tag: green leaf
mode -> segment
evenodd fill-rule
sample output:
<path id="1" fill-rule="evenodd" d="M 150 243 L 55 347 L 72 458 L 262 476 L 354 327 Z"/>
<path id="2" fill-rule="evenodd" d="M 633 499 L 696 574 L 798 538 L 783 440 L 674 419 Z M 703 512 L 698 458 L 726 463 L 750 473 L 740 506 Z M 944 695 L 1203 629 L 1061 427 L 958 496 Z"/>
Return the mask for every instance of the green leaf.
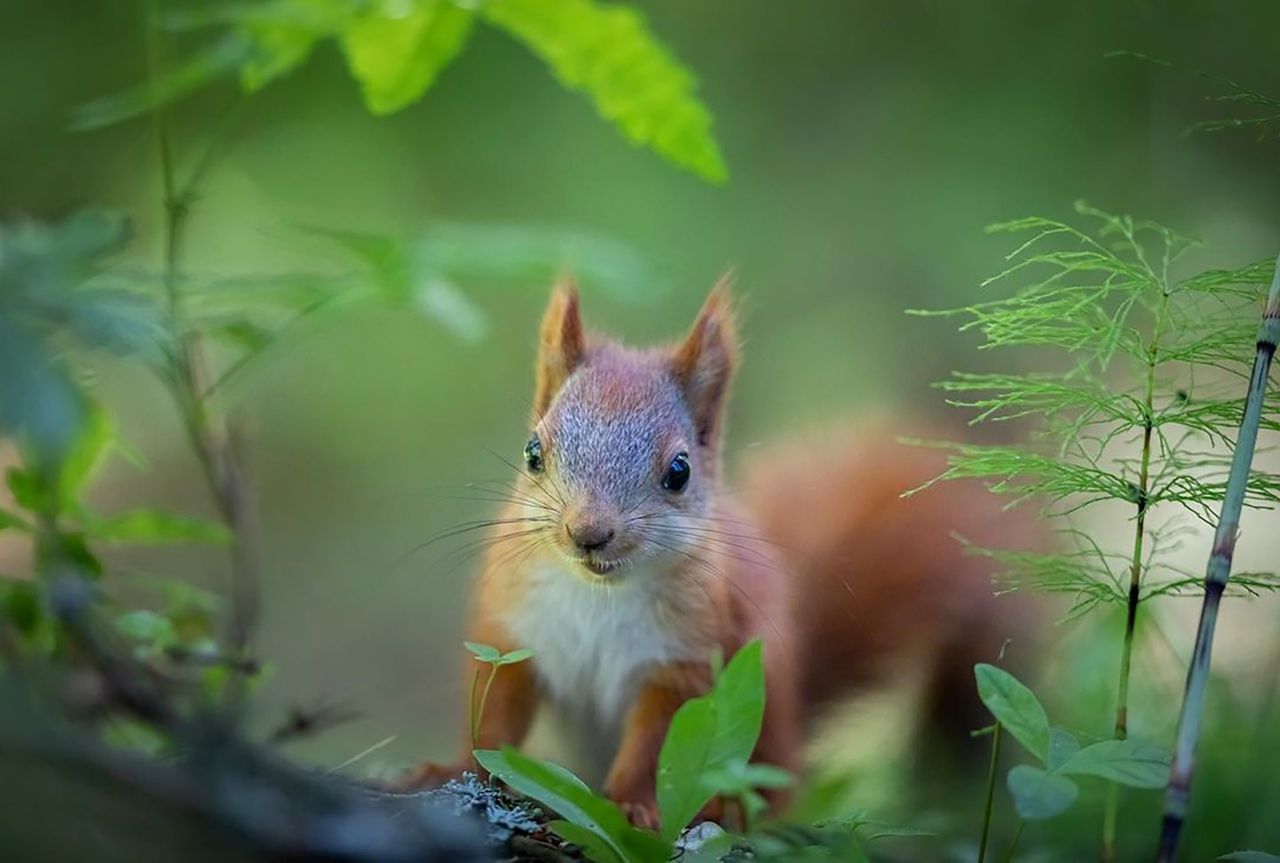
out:
<path id="1" fill-rule="evenodd" d="M 234 11 L 231 17 L 237 23 L 239 32 L 253 45 L 254 53 L 240 68 L 241 87 L 248 93 L 255 92 L 274 80 L 291 72 L 303 63 L 319 40 L 337 35 L 349 24 L 354 6 L 345 0 L 280 0 L 249 5 Z"/>
<path id="2" fill-rule="evenodd" d="M 1264 852 L 1253 850 L 1245 850 L 1230 853 L 1216 858 L 1220 861 L 1231 861 L 1231 863 L 1280 863 L 1280 856 Z"/>
<path id="3" fill-rule="evenodd" d="M 656 793 L 663 839 L 673 841 L 715 794 L 715 790 L 703 778 L 709 768 L 717 722 L 717 707 L 708 696 L 687 700 L 674 714 L 659 754 Z"/>
<path id="4" fill-rule="evenodd" d="M 710 695 L 716 706 L 717 729 L 712 742 L 710 762 L 716 765 L 749 760 L 754 750 L 763 722 L 765 691 L 762 642 L 758 638 L 741 648 L 727 664 L 717 680 Z"/>
<path id="5" fill-rule="evenodd" d="M 483 311 L 476 305 L 456 286 L 444 280 L 434 279 L 425 283 L 414 295 L 416 308 L 439 323 L 458 337 L 467 341 L 476 342 L 482 339 L 488 330 L 488 324 Z"/>
<path id="6" fill-rule="evenodd" d="M 86 400 L 71 379 L 64 366 L 32 328 L 20 325 L 19 319 L 7 317 L 7 309 L 0 316 L 0 368 L 4 369 L 5 385 L 0 390 L 0 434 L 17 438 L 42 465 L 54 467 L 73 444 L 86 411 Z M 30 511 L 38 510 L 19 499 L 19 505 Z M 13 475 L 12 469 L 9 473 L 11 490 Z"/>
<path id="7" fill-rule="evenodd" d="M 84 535 L 80 533 L 63 531 L 58 533 L 54 539 L 50 553 L 58 562 L 70 564 L 81 570 L 81 574 L 91 577 L 100 577 L 103 573 L 103 566 L 87 545 Z"/>
<path id="8" fill-rule="evenodd" d="M 534 650 L 526 648 L 520 648 L 501 655 L 497 661 L 497 664 L 504 665 L 516 664 L 528 660 L 534 656 Z"/>
<path id="9" fill-rule="evenodd" d="M 0 531 L 7 529 L 15 529 L 25 531 L 30 531 L 31 527 L 26 521 L 16 514 L 0 508 Z"/>
<path id="10" fill-rule="evenodd" d="M 147 647 L 160 647 L 175 642 L 176 633 L 172 623 L 169 619 L 153 611 L 140 609 L 125 613 L 115 620 L 116 629 L 125 637 Z"/>
<path id="11" fill-rule="evenodd" d="M 717 677 L 711 692 L 685 702 L 674 715 L 659 755 L 657 782 L 657 796 L 664 839 L 673 840 L 715 794 L 725 790 L 717 782 L 725 778 L 725 771 L 735 767 L 746 770 L 762 727 L 765 696 L 762 643 L 756 639 L 738 651 Z M 734 792 L 743 790 L 735 780 Z"/>
<path id="12" fill-rule="evenodd" d="M 87 131 L 103 127 L 136 117 L 179 100 L 222 78 L 230 76 L 252 56 L 252 45 L 239 34 L 231 33 L 154 82 L 145 82 L 118 93 L 96 99 L 75 109 L 70 117 L 70 128 L 75 131 Z"/>
<path id="13" fill-rule="evenodd" d="M 1121 740 L 1105 740 L 1081 749 L 1058 768 L 1058 772 L 1066 774 L 1080 774 L 1096 776 L 1136 788 L 1156 789 L 1166 786 L 1169 777 L 1170 756 L 1158 747 L 1129 739 Z"/>
<path id="14" fill-rule="evenodd" d="M 1047 764 L 1050 771 L 1056 771 L 1068 760 L 1080 750 L 1080 745 L 1077 739 L 1070 733 L 1060 728 L 1052 728 Z"/>
<path id="15" fill-rule="evenodd" d="M 515 790 L 538 801 L 559 814 L 569 822 L 587 830 L 599 839 L 624 863 L 659 863 L 669 856 L 669 846 L 652 835 L 631 827 L 621 810 L 610 801 L 594 794 L 581 780 L 562 767 L 524 755 L 512 747 L 505 747 L 501 750 L 479 750 L 474 753 L 479 764 Z"/>
<path id="16" fill-rule="evenodd" d="M 563 820 L 552 820 L 547 823 L 546 827 L 569 843 L 581 849 L 587 858 L 595 863 L 622 863 L 622 858 L 599 836 L 588 828 Z"/>
<path id="17" fill-rule="evenodd" d="M 63 509 L 72 507 L 80 498 L 108 452 L 115 438 L 115 427 L 108 412 L 100 406 L 94 405 L 88 412 L 76 440 L 62 462 L 59 477 L 59 498 Z"/>
<path id="18" fill-rule="evenodd" d="M 1028 820 L 1043 820 L 1056 816 L 1069 808 L 1078 795 L 1078 788 L 1075 783 L 1066 777 L 1051 773 L 1029 765 L 1020 765 L 1011 769 L 1007 778 L 1008 789 L 1014 798 L 1016 810 L 1021 818 Z"/>
<path id="19" fill-rule="evenodd" d="M 136 509 L 124 513 L 100 519 L 94 517 L 84 523 L 85 534 L 94 539 L 111 542 L 161 545 L 165 544 L 193 542 L 225 545 L 233 541 L 233 537 L 226 527 L 214 522 L 148 509 Z"/>
<path id="20" fill-rule="evenodd" d="M 28 512 L 39 512 L 46 508 L 46 492 L 41 483 L 39 476 L 29 470 L 17 466 L 9 468 L 6 472 L 6 485 L 9 491 L 17 505 Z"/>
<path id="21" fill-rule="evenodd" d="M 0 614 L 23 635 L 29 636 L 34 633 L 43 616 L 38 588 L 32 581 L 6 579 L 0 580 Z"/>
<path id="22" fill-rule="evenodd" d="M 1050 749 L 1050 728 L 1044 709 L 1034 694 L 1011 674 L 995 666 L 983 663 L 975 666 L 975 673 L 979 694 L 983 702 L 995 717 L 1016 739 L 1042 762 L 1047 763 Z"/>
<path id="23" fill-rule="evenodd" d="M 360 82 L 366 107 L 375 115 L 389 114 L 416 102 L 426 91 L 438 75 L 462 50 L 471 31 L 473 20 L 472 12 L 448 0 L 384 0 L 368 7 L 349 25 L 342 37 L 342 46 L 353 76 Z"/>
<path id="24" fill-rule="evenodd" d="M 694 77 L 658 43 L 637 11 L 625 6 L 600 3 L 595 0 L 489 0 L 479 6 L 479 13 L 490 23 L 508 32 L 544 60 L 565 87 L 587 93 L 601 115 L 613 122 L 631 142 L 646 146 L 670 161 L 713 183 L 721 183 L 728 177 L 722 156 L 711 131 L 711 115 L 694 94 Z"/>
<path id="25" fill-rule="evenodd" d="M 499 663 L 503 655 L 497 648 L 489 645 L 466 641 L 463 641 L 464 647 L 480 661 L 486 663 Z"/>

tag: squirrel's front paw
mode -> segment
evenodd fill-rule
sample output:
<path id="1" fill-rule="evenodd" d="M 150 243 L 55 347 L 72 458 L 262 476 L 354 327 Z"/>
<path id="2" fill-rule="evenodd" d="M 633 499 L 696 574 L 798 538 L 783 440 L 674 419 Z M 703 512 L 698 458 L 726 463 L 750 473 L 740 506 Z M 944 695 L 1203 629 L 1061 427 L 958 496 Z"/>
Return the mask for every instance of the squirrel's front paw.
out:
<path id="1" fill-rule="evenodd" d="M 468 765 L 456 764 L 443 764 L 428 762 L 406 772 L 396 783 L 399 790 L 406 791 L 419 791 L 438 787 L 453 779 L 460 777 L 463 772 L 472 768 Z"/>
<path id="2" fill-rule="evenodd" d="M 633 826 L 657 832 L 660 826 L 660 822 L 656 802 L 651 800 L 649 801 L 619 801 L 619 807 L 627 817 Z"/>

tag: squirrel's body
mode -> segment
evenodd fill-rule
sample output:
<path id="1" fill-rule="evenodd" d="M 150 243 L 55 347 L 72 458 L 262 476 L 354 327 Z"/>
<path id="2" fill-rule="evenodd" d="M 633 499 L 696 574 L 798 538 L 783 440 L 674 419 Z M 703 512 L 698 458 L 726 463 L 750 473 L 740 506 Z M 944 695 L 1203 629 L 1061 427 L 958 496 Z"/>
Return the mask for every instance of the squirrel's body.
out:
<path id="1" fill-rule="evenodd" d="M 998 649 L 990 612 L 989 571 L 963 558 L 949 531 L 991 520 L 997 508 L 968 490 L 932 506 L 901 501 L 897 495 L 937 473 L 931 458 L 844 459 L 806 466 L 769 456 L 748 501 L 734 501 L 720 477 L 724 401 L 737 363 L 736 329 L 726 289 L 713 291 L 687 338 L 675 348 L 638 350 L 584 335 L 574 291 L 558 289 L 543 320 L 534 406 L 534 431 L 526 452 L 527 468 L 493 530 L 475 591 L 468 639 L 506 649 L 531 648 L 534 659 L 499 669 L 479 727 L 478 748 L 522 743 L 539 702 L 548 702 L 570 721 L 588 750 L 608 758 L 604 790 L 641 823 L 653 823 L 656 761 L 671 717 L 681 704 L 710 686 L 712 653 L 730 656 L 753 638 L 764 640 L 766 708 L 755 760 L 798 769 L 808 710 L 850 682 L 871 678 L 897 655 L 934 663 L 940 686 L 958 671 L 952 667 Z M 427 766 L 415 778 L 428 782 L 448 770 Z"/>

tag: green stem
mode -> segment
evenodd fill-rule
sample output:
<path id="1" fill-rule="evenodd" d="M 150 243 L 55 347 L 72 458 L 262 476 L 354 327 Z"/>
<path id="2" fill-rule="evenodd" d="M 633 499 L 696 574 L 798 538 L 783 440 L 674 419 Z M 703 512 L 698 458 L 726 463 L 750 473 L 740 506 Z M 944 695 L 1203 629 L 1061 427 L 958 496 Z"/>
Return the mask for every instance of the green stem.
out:
<path id="1" fill-rule="evenodd" d="M 1205 596 L 1186 682 L 1173 756 L 1170 779 L 1165 792 L 1162 827 L 1157 859 L 1162 863 L 1171 863 L 1175 860 L 1188 807 L 1195 752 L 1203 715 L 1218 608 L 1229 578 L 1244 500 L 1269 378 L 1270 367 L 1280 341 L 1280 262 L 1279 258 L 1258 332 L 1255 357 L 1240 427 L 1211 553 L 1206 567 Z"/>
<path id="2" fill-rule="evenodd" d="M 1147 351 L 1143 401 L 1143 429 L 1141 459 L 1136 487 L 1136 515 L 1133 544 L 1129 570 L 1130 574 L 1125 625 L 1120 662 L 1114 729 L 1114 738 L 1123 740 L 1127 737 L 1129 694 L 1132 656 L 1138 609 L 1140 604 L 1146 517 L 1149 507 L 1149 490 L 1152 443 L 1155 422 L 1154 403 L 1156 384 L 1156 370 L 1159 363 L 1159 343 L 1169 298 L 1169 289 L 1163 288 L 1157 309 L 1151 342 Z M 1103 863 L 1113 863 L 1116 858 L 1116 837 L 1119 803 L 1118 785 L 1110 783 L 1104 811 L 1103 835 L 1100 856 Z"/>
<path id="3" fill-rule="evenodd" d="M 233 654 L 244 654 L 257 612 L 258 557 L 254 533 L 254 507 L 246 479 L 239 433 L 228 421 L 211 416 L 206 399 L 210 385 L 209 363 L 198 333 L 186 322 L 181 283 L 181 253 L 192 202 L 213 158 L 208 152 L 188 181 L 180 187 L 176 177 L 173 137 L 167 110 L 162 105 L 153 111 L 162 182 L 164 219 L 163 283 L 167 302 L 171 342 L 168 382 L 220 517 L 234 538 L 231 549 L 232 603 L 229 638 Z M 147 59 L 152 87 L 159 80 L 163 63 L 161 16 L 162 0 L 150 0 L 147 9 Z"/>
<path id="4" fill-rule="evenodd" d="M 481 695 L 479 705 L 477 710 L 473 727 L 473 749 L 478 743 L 478 737 L 484 714 L 489 694 L 499 669 L 498 663 L 493 663 Z"/>
<path id="5" fill-rule="evenodd" d="M 997 723 L 992 734 L 993 738 L 987 781 L 981 835 L 977 863 L 984 863 L 988 846 L 998 762 L 1001 740 L 1001 726 Z"/>
<path id="6" fill-rule="evenodd" d="M 478 746 L 478 738 L 479 714 L 476 702 L 476 696 L 481 669 L 478 665 L 474 671 L 471 681 L 468 698 L 469 716 L 469 727 L 471 746 L 473 752 Z"/>

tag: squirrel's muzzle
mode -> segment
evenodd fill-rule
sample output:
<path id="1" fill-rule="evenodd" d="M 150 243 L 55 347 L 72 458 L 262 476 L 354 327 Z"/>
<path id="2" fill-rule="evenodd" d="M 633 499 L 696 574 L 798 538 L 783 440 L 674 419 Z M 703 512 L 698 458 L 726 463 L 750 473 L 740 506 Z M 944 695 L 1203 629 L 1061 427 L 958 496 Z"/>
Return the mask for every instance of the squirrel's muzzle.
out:
<path id="1" fill-rule="evenodd" d="M 616 532 L 612 526 L 602 522 L 589 522 L 584 524 L 572 525 L 567 525 L 566 530 L 571 540 L 577 548 L 584 552 L 595 552 L 604 550 L 615 537 Z"/>

